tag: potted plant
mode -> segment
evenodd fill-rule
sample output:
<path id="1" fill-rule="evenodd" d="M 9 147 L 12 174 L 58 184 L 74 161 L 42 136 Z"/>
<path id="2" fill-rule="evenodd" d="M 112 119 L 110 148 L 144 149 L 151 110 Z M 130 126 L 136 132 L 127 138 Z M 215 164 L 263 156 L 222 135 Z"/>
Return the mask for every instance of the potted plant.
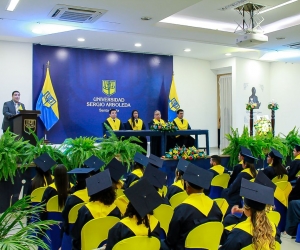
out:
<path id="1" fill-rule="evenodd" d="M 28 141 L 24 141 L 23 138 L 18 139 L 18 135 L 15 134 L 9 131 L 9 129 L 1 136 L 0 141 L 0 180 L 6 180 L 10 179 L 13 184 L 14 182 L 13 178 L 16 174 L 18 167 L 21 171 L 25 170 L 26 166 L 24 163 L 22 158 L 25 154 L 24 152 L 25 148 L 26 148 L 30 147 Z"/>
<path id="2" fill-rule="evenodd" d="M 297 128 L 295 126 L 285 137 L 285 135 L 281 133 L 285 138 L 283 139 L 283 143 L 286 145 L 287 149 L 287 160 L 286 164 L 289 165 L 291 161 L 294 157 L 293 152 L 293 148 L 294 150 L 295 145 L 300 145 L 300 140 L 299 129 L 295 129 Z"/>
<path id="3" fill-rule="evenodd" d="M 126 138 L 124 137 L 118 138 L 110 127 L 105 124 L 107 130 L 110 135 L 108 138 L 102 138 L 99 146 L 100 148 L 100 158 L 106 163 L 108 163 L 114 156 L 124 164 L 126 164 L 129 168 L 133 160 L 134 156 L 137 152 L 142 153 L 146 153 L 146 151 L 139 145 L 135 143 L 141 143 L 141 142 L 137 137 L 133 136 Z"/>
<path id="4" fill-rule="evenodd" d="M 47 229 L 50 229 L 50 225 L 59 224 L 55 221 L 47 220 L 41 221 L 39 218 L 39 214 L 45 209 L 43 205 L 30 206 L 30 196 L 26 196 L 15 203 L 0 215 L 0 250 L 9 250 L 16 249 L 21 250 L 36 249 L 36 247 L 40 247 L 43 249 L 50 250 L 50 248 L 42 239 L 42 237 L 49 239 L 46 233 L 45 233 Z M 29 224 L 26 223 L 28 217 L 31 217 L 33 222 Z M 11 232 L 14 230 L 14 233 Z"/>

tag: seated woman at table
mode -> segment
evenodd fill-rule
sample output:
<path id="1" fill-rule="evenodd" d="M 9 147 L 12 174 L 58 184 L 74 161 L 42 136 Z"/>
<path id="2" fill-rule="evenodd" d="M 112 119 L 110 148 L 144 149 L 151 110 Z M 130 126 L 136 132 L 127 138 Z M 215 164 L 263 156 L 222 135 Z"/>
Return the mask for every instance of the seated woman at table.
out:
<path id="1" fill-rule="evenodd" d="M 280 180 L 283 176 L 283 175 L 287 175 L 287 170 L 283 167 L 282 162 L 282 158 L 283 158 L 282 154 L 278 151 L 272 148 L 270 153 L 268 154 L 267 161 L 269 164 L 270 165 L 263 170 L 263 171 L 266 176 L 271 180 L 277 176 Z"/>
<path id="2" fill-rule="evenodd" d="M 139 118 L 139 115 L 137 110 L 133 110 L 130 118 L 125 125 L 125 129 L 128 130 L 132 130 L 136 131 L 141 130 L 146 130 L 146 128 L 145 124 L 142 119 Z M 138 136 L 139 140 L 141 140 L 141 143 L 136 142 L 132 142 L 140 145 L 146 152 L 147 150 L 147 138 L 144 136 Z"/>

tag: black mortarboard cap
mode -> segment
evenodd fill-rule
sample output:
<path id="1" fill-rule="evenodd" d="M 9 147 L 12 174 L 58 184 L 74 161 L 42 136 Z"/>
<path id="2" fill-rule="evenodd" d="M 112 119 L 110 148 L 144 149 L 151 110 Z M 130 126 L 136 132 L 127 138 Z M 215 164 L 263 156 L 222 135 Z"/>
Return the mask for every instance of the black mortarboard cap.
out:
<path id="1" fill-rule="evenodd" d="M 91 172 L 94 171 L 94 168 L 76 168 L 68 172 L 68 174 L 76 174 L 77 181 L 83 181 L 87 178 L 89 177 Z"/>
<path id="2" fill-rule="evenodd" d="M 134 157 L 134 161 L 138 163 L 143 166 L 147 166 L 148 162 L 149 162 L 149 158 L 142 154 L 137 152 Z"/>
<path id="3" fill-rule="evenodd" d="M 297 150 L 295 151 L 300 151 L 300 145 L 295 145 L 295 147 L 293 147 Z"/>
<path id="4" fill-rule="evenodd" d="M 34 162 L 38 168 L 39 167 L 43 172 L 46 172 L 57 163 L 50 157 L 48 153 L 44 153 L 41 155 L 35 159 L 34 158 Z"/>
<path id="5" fill-rule="evenodd" d="M 184 173 L 186 170 L 186 169 L 190 162 L 187 162 L 189 161 L 183 159 L 182 157 L 178 162 L 177 167 L 178 170 Z"/>
<path id="6" fill-rule="evenodd" d="M 271 188 L 248 180 L 243 178 L 241 183 L 240 196 L 244 196 L 244 203 L 248 206 L 259 211 L 261 211 L 265 209 L 266 204 L 270 205 L 274 205 L 274 190 Z"/>
<path id="7" fill-rule="evenodd" d="M 124 193 L 128 198 L 131 203 L 138 213 L 142 218 L 152 211 L 157 207 L 163 203 L 163 201 L 161 197 L 155 189 L 149 182 L 147 179 L 141 179 L 134 185 L 125 190 Z"/>
<path id="8" fill-rule="evenodd" d="M 99 192 L 112 186 L 112 183 L 110 174 L 109 170 L 105 170 L 103 171 L 98 173 L 86 179 L 86 184 L 88 191 L 88 195 L 90 196 L 95 194 Z"/>
<path id="9" fill-rule="evenodd" d="M 213 173 L 209 171 L 195 165 L 191 163 L 190 162 L 183 176 L 183 179 L 188 182 L 197 186 L 205 189 L 209 189 L 211 182 L 213 178 Z"/>
<path id="10" fill-rule="evenodd" d="M 263 171 L 259 171 L 256 177 L 254 182 L 271 188 L 275 191 L 276 187 L 276 185 L 265 175 Z"/>
<path id="11" fill-rule="evenodd" d="M 241 149 L 240 154 L 243 156 L 252 156 L 251 150 L 245 147 L 241 146 Z"/>
<path id="12" fill-rule="evenodd" d="M 153 166 L 150 164 L 148 164 L 142 178 L 144 179 L 144 178 L 148 180 L 150 184 L 151 184 L 155 187 L 160 188 L 162 188 L 166 181 L 166 173 L 165 173 L 161 171 L 157 168 Z"/>
<path id="13" fill-rule="evenodd" d="M 161 168 L 163 166 L 164 160 L 159 157 L 156 156 L 152 154 L 150 154 L 149 159 L 149 163 L 155 166 L 156 167 Z"/>
<path id="14" fill-rule="evenodd" d="M 258 159 L 254 157 L 251 155 L 252 156 L 248 155 L 243 155 L 244 157 L 244 161 L 250 163 L 254 164 L 257 159 L 258 161 Z"/>
<path id="15" fill-rule="evenodd" d="M 107 165 L 105 169 L 109 169 L 111 177 L 112 178 L 114 182 L 118 182 L 123 175 L 127 172 L 127 168 L 119 161 L 115 158 L 113 158 Z"/>
<path id="16" fill-rule="evenodd" d="M 87 159 L 84 163 L 87 167 L 92 168 L 94 168 L 94 171 L 98 171 L 105 163 L 100 159 L 97 156 L 93 155 L 91 157 Z"/>
<path id="17" fill-rule="evenodd" d="M 282 154 L 277 150 L 273 148 L 271 148 L 271 152 L 269 153 L 272 153 L 274 157 L 281 159 L 283 158 Z"/>

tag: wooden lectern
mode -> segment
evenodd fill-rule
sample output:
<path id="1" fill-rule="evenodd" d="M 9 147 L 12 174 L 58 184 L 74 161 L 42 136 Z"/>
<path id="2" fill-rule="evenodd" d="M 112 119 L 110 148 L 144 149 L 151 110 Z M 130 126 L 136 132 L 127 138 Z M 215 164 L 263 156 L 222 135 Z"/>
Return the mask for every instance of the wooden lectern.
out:
<path id="1" fill-rule="evenodd" d="M 31 129 L 36 135 L 37 133 L 37 118 L 40 114 L 41 112 L 40 111 L 32 110 L 20 110 L 20 113 L 16 115 L 11 118 L 13 124 L 12 127 L 11 131 L 19 136 L 24 138 L 24 140 L 29 140 L 30 144 L 36 145 L 36 141 L 33 135 L 31 134 L 29 129 Z"/>

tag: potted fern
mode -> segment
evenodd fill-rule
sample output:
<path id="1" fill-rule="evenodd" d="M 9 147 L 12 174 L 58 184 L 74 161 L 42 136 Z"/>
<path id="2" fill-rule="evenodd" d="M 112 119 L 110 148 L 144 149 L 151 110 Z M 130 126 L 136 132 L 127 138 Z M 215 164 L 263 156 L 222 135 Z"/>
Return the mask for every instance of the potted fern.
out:
<path id="1" fill-rule="evenodd" d="M 146 153 L 146 151 L 139 145 L 135 143 L 141 143 L 141 142 L 137 137 L 133 136 L 126 138 L 122 136 L 121 138 L 118 138 L 110 127 L 105 124 L 107 130 L 110 135 L 108 138 L 101 138 L 101 142 L 99 146 L 101 148 L 100 151 L 100 158 L 106 163 L 108 163 L 114 156 L 124 164 L 128 166 L 128 170 L 129 169 L 132 162 L 135 154 L 136 154 L 136 152 L 142 153 Z"/>
<path id="2" fill-rule="evenodd" d="M 292 160 L 294 157 L 293 152 L 293 148 L 294 150 L 295 145 L 300 145 L 300 141 L 299 128 L 297 130 L 295 126 L 285 137 L 285 135 L 281 133 L 285 138 L 283 139 L 283 143 L 286 145 L 287 149 L 287 160 L 286 165 L 289 165 Z"/>
<path id="3" fill-rule="evenodd" d="M 10 250 L 14 249 L 21 250 L 36 249 L 36 247 L 40 247 L 46 250 L 50 250 L 50 248 L 42 239 L 42 237 L 49 239 L 45 232 L 49 229 L 51 225 L 58 224 L 58 222 L 54 221 L 46 220 L 42 221 L 39 219 L 39 215 L 44 209 L 44 205 L 30 206 L 30 196 L 26 196 L 15 203 L 0 215 L 0 250 Z M 26 223 L 28 217 L 32 217 L 34 222 L 28 224 Z"/>

